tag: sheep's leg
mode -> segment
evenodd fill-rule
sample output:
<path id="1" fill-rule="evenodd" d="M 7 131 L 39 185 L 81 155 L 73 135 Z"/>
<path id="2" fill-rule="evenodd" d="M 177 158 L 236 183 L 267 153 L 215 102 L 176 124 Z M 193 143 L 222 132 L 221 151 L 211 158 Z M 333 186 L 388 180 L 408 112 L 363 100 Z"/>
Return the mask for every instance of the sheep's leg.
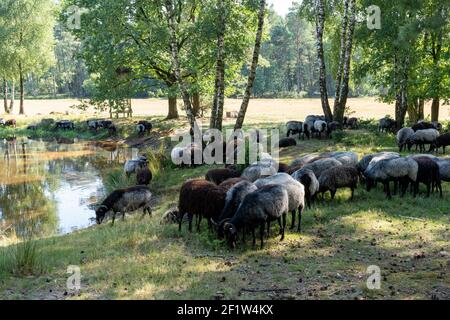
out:
<path id="1" fill-rule="evenodd" d="M 185 213 L 180 213 L 179 216 L 179 232 L 181 232 L 182 227 L 182 223 Z"/>
<path id="2" fill-rule="evenodd" d="M 416 181 L 414 184 L 414 188 L 413 197 L 416 198 L 416 197 L 419 192 L 419 181 Z"/>
<path id="3" fill-rule="evenodd" d="M 303 207 L 299 207 L 298 212 L 299 218 L 298 227 L 297 231 L 300 233 L 301 231 L 302 217 L 304 207 L 303 209 Z"/>
<path id="4" fill-rule="evenodd" d="M 277 219 L 277 221 L 279 226 L 280 232 L 279 230 L 279 235 L 283 234 L 282 233 L 282 227 L 283 229 L 282 224 L 282 219 L 281 217 Z"/>
<path id="5" fill-rule="evenodd" d="M 431 193 L 431 183 L 429 182 L 426 183 L 427 187 L 427 197 L 430 197 Z"/>
<path id="6" fill-rule="evenodd" d="M 125 214 L 127 213 L 123 212 L 122 215 L 122 221 L 125 221 Z"/>
<path id="7" fill-rule="evenodd" d="M 193 215 L 189 213 L 188 215 L 189 227 L 189 232 L 192 232 L 193 216 Z"/>
<path id="8" fill-rule="evenodd" d="M 400 181 L 396 180 L 394 182 L 394 188 L 393 195 L 397 195 L 398 191 L 399 182 Z"/>
<path id="9" fill-rule="evenodd" d="M 261 249 L 265 248 L 264 247 L 264 223 L 262 223 L 260 227 L 260 233 Z"/>
<path id="10" fill-rule="evenodd" d="M 197 232 L 200 232 L 201 230 L 202 215 L 198 215 L 199 219 L 198 217 L 197 226 Z"/>
<path id="11" fill-rule="evenodd" d="M 389 182 L 385 182 L 384 184 L 387 197 L 387 199 L 391 199 L 392 198 L 390 190 Z"/>
<path id="12" fill-rule="evenodd" d="M 282 242 L 285 238 L 285 232 L 287 224 L 287 222 L 286 213 L 284 213 L 282 217 L 283 223 L 281 238 L 280 242 L 281 240 Z"/>
<path id="13" fill-rule="evenodd" d="M 349 200 L 353 201 L 354 197 L 354 193 L 355 189 L 354 187 L 351 187 L 351 199 Z"/>
<path id="14" fill-rule="evenodd" d="M 334 190 L 330 190 L 331 198 L 332 201 L 334 201 L 337 190 L 335 188 Z"/>
<path id="15" fill-rule="evenodd" d="M 115 223 L 116 213 L 116 212 L 113 212 L 112 225 L 113 227 Z"/>
<path id="16" fill-rule="evenodd" d="M 441 182 L 439 179 L 437 182 L 437 188 L 438 188 L 440 193 L 440 197 L 443 198 L 443 195 Z"/>
<path id="17" fill-rule="evenodd" d="M 293 230 L 295 227 L 296 215 L 296 211 L 294 210 L 292 211 L 292 215 L 291 228 L 289 229 Z"/>
<path id="18" fill-rule="evenodd" d="M 253 248 L 256 248 L 256 234 L 254 226 L 252 229 L 253 244 Z"/>

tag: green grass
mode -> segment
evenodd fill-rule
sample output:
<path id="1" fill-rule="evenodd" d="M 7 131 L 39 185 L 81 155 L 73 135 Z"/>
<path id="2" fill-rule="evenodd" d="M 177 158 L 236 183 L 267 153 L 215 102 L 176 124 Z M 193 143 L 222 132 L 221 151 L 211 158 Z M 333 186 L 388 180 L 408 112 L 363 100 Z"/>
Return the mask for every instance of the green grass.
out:
<path id="1" fill-rule="evenodd" d="M 290 231 L 282 244 L 276 236 L 268 240 L 264 250 L 252 250 L 250 241 L 232 252 L 208 230 L 205 222 L 202 233 L 188 233 L 185 226 L 180 234 L 176 225 L 162 225 L 161 219 L 164 212 L 176 203 L 180 186 L 186 179 L 203 177 L 209 168 L 182 169 L 168 165 L 160 167 L 151 186 L 157 200 L 153 216 L 141 220 L 139 215 L 127 218 L 125 222 L 118 221 L 113 228 L 109 223 L 63 236 L 38 240 L 40 255 L 45 264 L 45 273 L 26 277 L 18 276 L 7 269 L 0 269 L 0 299 L 67 299 L 214 299 L 217 295 L 230 299 L 448 299 L 450 290 L 449 259 L 450 185 L 444 184 L 444 200 L 435 195 L 425 199 L 423 188 L 421 195 L 414 200 L 410 195 L 387 201 L 381 189 L 368 193 L 362 188 L 357 189 L 354 202 L 349 201 L 350 192 L 346 190 L 339 191 L 334 202 L 319 202 L 311 209 L 305 211 L 302 235 Z M 300 141 L 299 146 L 281 151 L 281 161 L 288 162 L 303 153 L 336 150 L 352 150 L 360 154 L 384 150 L 396 150 L 394 135 L 376 134 L 370 126 L 359 130 L 346 132 L 330 140 Z M 65 295 L 68 265 L 80 265 L 82 274 L 82 290 L 78 293 Z M 371 291 L 366 288 L 367 268 L 371 265 L 378 265 L 382 272 L 381 290 Z M 112 168 L 104 174 L 109 189 L 133 183 L 123 177 L 121 168 Z M 249 292 L 244 289 L 258 290 L 271 288 L 288 289 L 283 292 Z M 0 249 L 2 253 L 12 247 Z"/>

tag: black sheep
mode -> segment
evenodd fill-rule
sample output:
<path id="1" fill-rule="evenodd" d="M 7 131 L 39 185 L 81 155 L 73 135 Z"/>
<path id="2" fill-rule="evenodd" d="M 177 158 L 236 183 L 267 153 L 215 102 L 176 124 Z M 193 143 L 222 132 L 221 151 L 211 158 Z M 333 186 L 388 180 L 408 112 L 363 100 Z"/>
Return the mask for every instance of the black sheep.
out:
<path id="1" fill-rule="evenodd" d="M 282 138 L 284 139 L 280 139 L 279 143 L 279 147 L 281 148 L 285 148 L 297 145 L 296 140 L 292 138 Z"/>
<path id="2" fill-rule="evenodd" d="M 433 129 L 435 129 L 435 127 L 432 123 L 421 121 L 423 122 L 419 122 L 412 126 L 412 130 L 413 128 L 414 132 L 416 132 L 420 130 Z"/>
<path id="3" fill-rule="evenodd" d="M 137 181 L 137 185 L 149 185 L 153 178 L 152 173 L 148 167 L 148 166 L 147 162 L 142 162 L 139 166 L 136 172 Z"/>
<path id="4" fill-rule="evenodd" d="M 442 190 L 441 181 L 439 167 L 435 161 L 428 157 L 418 157 L 413 159 L 418 163 L 418 168 L 417 179 L 414 185 L 414 195 L 417 195 L 419 188 L 419 184 L 422 183 L 427 186 L 427 197 L 429 197 L 431 192 L 431 188 L 437 187 L 440 193 L 440 197 L 443 197 Z"/>
<path id="5" fill-rule="evenodd" d="M 443 147 L 443 152 L 445 155 L 446 151 L 446 147 L 450 145 L 450 133 L 446 133 L 438 137 L 434 143 L 432 145 L 432 150 L 433 148 L 436 152 L 437 153 L 439 152 L 439 148 Z"/>
<path id="6" fill-rule="evenodd" d="M 224 168 L 226 169 L 212 169 L 208 171 L 205 177 L 206 180 L 215 184 L 218 185 L 227 180 L 232 178 L 236 178 L 240 177 L 240 173 L 238 171 L 230 169 Z"/>

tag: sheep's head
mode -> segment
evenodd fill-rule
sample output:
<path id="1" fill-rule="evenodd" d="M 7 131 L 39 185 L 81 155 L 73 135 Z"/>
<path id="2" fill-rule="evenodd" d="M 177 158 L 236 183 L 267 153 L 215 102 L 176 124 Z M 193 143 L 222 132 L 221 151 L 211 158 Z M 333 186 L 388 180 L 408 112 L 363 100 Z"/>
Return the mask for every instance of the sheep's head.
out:
<path id="1" fill-rule="evenodd" d="M 101 224 L 103 222 L 107 212 L 109 211 L 108 207 L 104 205 L 103 205 L 98 208 L 97 207 L 96 214 L 96 220 L 97 224 Z"/>
<path id="2" fill-rule="evenodd" d="M 225 223 L 224 228 L 224 230 L 225 236 L 229 246 L 234 249 L 236 247 L 238 238 L 238 232 L 236 228 L 233 224 L 229 223 Z"/>

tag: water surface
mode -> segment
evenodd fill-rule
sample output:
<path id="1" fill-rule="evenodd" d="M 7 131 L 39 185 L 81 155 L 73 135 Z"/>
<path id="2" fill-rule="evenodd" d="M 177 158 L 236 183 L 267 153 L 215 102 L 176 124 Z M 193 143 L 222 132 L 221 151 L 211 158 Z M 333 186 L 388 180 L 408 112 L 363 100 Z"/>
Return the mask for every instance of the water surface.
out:
<path id="1" fill-rule="evenodd" d="M 0 236 L 14 233 L 20 237 L 26 228 L 32 227 L 34 232 L 41 236 L 48 236 L 58 234 L 63 234 L 92 225 L 95 215 L 94 206 L 105 194 L 101 173 L 102 170 L 114 164 L 119 164 L 137 156 L 137 150 L 121 147 L 109 142 L 98 142 L 94 143 L 63 139 L 46 141 L 38 140 L 10 138 L 0 141 Z"/>

